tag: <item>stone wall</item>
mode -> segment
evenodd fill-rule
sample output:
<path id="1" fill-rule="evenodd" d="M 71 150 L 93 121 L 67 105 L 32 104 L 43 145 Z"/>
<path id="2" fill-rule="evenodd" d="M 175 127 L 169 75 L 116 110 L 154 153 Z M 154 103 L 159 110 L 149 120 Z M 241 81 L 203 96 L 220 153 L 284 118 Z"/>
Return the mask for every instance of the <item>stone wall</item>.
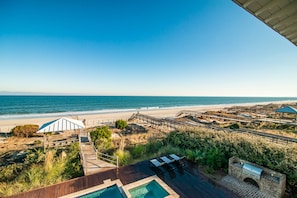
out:
<path id="1" fill-rule="evenodd" d="M 283 196 L 285 191 L 286 183 L 286 175 L 282 174 L 261 166 L 255 164 L 238 158 L 237 157 L 233 157 L 229 159 L 229 163 L 228 174 L 240 180 L 241 181 L 243 181 L 248 178 L 253 180 L 258 184 L 259 188 L 261 191 L 269 193 L 272 197 L 279 198 Z M 258 168 L 262 169 L 262 172 L 260 176 L 260 179 L 256 177 L 252 174 L 244 173 L 243 168 L 243 164 L 248 164 Z"/>

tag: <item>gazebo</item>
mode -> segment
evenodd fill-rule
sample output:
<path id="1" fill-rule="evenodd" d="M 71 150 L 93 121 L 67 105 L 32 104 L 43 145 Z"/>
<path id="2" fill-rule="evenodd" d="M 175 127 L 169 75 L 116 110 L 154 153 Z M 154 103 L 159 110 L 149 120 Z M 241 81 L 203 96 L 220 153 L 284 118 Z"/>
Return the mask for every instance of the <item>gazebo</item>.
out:
<path id="1" fill-rule="evenodd" d="M 63 117 L 46 123 L 41 126 L 37 132 L 38 133 L 56 132 L 66 131 L 71 130 L 75 130 L 85 128 L 85 127 L 82 121 L 68 118 Z"/>
<path id="2" fill-rule="evenodd" d="M 293 107 L 289 106 L 285 106 L 285 107 L 280 108 L 275 111 L 275 112 L 286 113 L 297 114 L 297 109 Z"/>
<path id="3" fill-rule="evenodd" d="M 45 133 L 54 132 L 61 132 L 65 131 L 76 130 L 85 128 L 85 126 L 82 121 L 68 118 L 63 117 L 46 123 L 41 126 L 37 132 L 38 133 L 43 133 L 45 138 Z M 44 141 L 44 148 L 45 146 L 45 140 Z"/>
<path id="4" fill-rule="evenodd" d="M 285 106 L 283 107 L 282 107 L 276 110 L 275 112 L 283 113 L 296 114 L 295 126 L 295 130 L 296 130 L 297 120 L 297 109 L 293 107 L 289 106 Z"/>

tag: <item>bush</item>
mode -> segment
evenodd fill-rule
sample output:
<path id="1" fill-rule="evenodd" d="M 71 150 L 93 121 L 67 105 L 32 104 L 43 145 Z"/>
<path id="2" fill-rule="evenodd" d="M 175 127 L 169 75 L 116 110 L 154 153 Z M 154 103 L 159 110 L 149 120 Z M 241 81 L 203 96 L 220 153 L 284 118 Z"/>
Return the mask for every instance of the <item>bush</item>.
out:
<path id="1" fill-rule="evenodd" d="M 38 131 L 39 127 L 38 125 L 24 125 L 22 126 L 18 126 L 14 127 L 11 131 L 12 132 L 14 136 L 21 137 L 31 137 Z"/>
<path id="2" fill-rule="evenodd" d="M 105 127 L 99 127 L 94 130 L 95 131 L 90 132 L 90 135 L 92 139 L 94 142 L 98 139 L 111 139 L 111 131 L 110 131 L 108 126 L 103 126 Z"/>
<path id="3" fill-rule="evenodd" d="M 79 150 L 80 150 L 78 141 L 77 143 L 71 144 L 67 151 L 67 159 L 65 171 L 65 177 L 66 179 L 70 179 L 76 177 L 82 176 L 84 173 L 83 174 L 83 169 L 80 160 L 80 155 Z"/>
<path id="4" fill-rule="evenodd" d="M 115 126 L 117 129 L 121 129 L 121 130 L 126 128 L 127 126 L 127 122 L 124 120 L 118 120 L 115 122 Z"/>
<path id="5" fill-rule="evenodd" d="M 223 152 L 221 152 L 219 148 L 213 148 L 206 152 L 206 158 L 205 156 L 206 164 L 210 170 L 216 170 L 220 168 L 227 167 L 228 165 L 228 157 L 227 159 Z"/>
<path id="6" fill-rule="evenodd" d="M 127 165 L 131 159 L 131 156 L 129 151 L 125 151 L 121 149 L 118 149 L 114 154 L 114 156 L 117 156 L 119 161 L 119 165 L 121 166 L 123 165 Z"/>
<path id="7" fill-rule="evenodd" d="M 140 158 L 145 152 L 145 147 L 142 145 L 136 145 L 132 151 L 131 153 L 132 153 L 133 158 Z"/>
<path id="8" fill-rule="evenodd" d="M 33 163 L 39 164 L 43 162 L 44 162 L 45 158 L 45 155 L 43 149 L 39 148 L 31 150 L 29 150 L 24 161 L 24 164 L 28 166 L 29 166 Z"/>
<path id="9" fill-rule="evenodd" d="M 18 164 L 14 163 L 15 164 L 11 164 L 5 167 L 1 167 L 0 170 L 0 182 L 8 182 L 13 180 L 19 175 L 23 168 L 23 165 L 22 164 Z"/>
<path id="10" fill-rule="evenodd" d="M 293 145 L 283 145 L 280 147 L 276 144 L 272 144 L 271 142 L 259 138 L 255 138 L 248 135 L 231 133 L 227 133 L 212 131 L 199 131 L 195 131 L 191 132 L 187 131 L 179 132 L 172 132 L 165 138 L 164 142 L 185 150 L 185 153 L 187 157 L 197 163 L 200 163 L 207 166 L 207 171 L 212 172 L 218 169 L 228 169 L 228 159 L 232 156 L 236 156 L 240 158 L 257 164 L 282 173 L 287 175 L 287 180 L 290 185 L 295 185 L 297 182 L 297 146 Z"/>
<path id="11" fill-rule="evenodd" d="M 232 125 L 228 126 L 228 128 L 233 129 L 239 129 L 240 128 L 238 124 L 236 123 L 234 124 L 230 124 Z"/>
<path id="12" fill-rule="evenodd" d="M 95 131 L 90 132 L 90 137 L 91 135 L 92 140 L 94 143 L 96 148 L 100 151 L 108 149 L 111 147 L 111 132 L 107 126 L 103 126 L 105 127 L 99 127 L 94 130 Z"/>
<path id="13" fill-rule="evenodd" d="M 158 151 L 163 145 L 161 141 L 153 139 L 149 139 L 148 143 L 146 145 L 146 152 L 149 153 L 154 153 L 158 152 Z"/>

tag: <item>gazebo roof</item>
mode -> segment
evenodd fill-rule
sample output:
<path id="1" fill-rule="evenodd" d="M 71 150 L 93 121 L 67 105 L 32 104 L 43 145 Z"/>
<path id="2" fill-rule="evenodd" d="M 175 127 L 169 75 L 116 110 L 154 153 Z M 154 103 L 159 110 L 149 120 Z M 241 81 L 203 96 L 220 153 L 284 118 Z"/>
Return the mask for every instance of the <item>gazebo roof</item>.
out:
<path id="1" fill-rule="evenodd" d="M 285 106 L 285 107 L 280 108 L 275 111 L 275 112 L 288 113 L 297 114 L 297 109 L 296 109 L 293 107 L 289 106 Z"/>
<path id="2" fill-rule="evenodd" d="M 49 122 L 42 125 L 37 132 L 38 133 L 55 132 L 59 131 L 63 131 L 79 129 L 85 128 L 85 127 L 82 121 L 68 118 L 63 117 Z"/>

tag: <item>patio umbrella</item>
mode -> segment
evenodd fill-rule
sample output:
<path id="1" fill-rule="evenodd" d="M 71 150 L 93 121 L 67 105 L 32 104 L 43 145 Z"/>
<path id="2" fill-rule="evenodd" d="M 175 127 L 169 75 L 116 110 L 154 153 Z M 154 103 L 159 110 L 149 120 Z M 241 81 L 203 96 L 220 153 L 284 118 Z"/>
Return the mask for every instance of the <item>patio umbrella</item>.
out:
<path id="1" fill-rule="evenodd" d="M 67 118 L 62 117 L 62 118 L 57 119 L 46 123 L 41 126 L 37 132 L 38 133 L 56 132 L 63 131 L 80 129 L 85 128 L 85 127 L 82 121 L 73 119 Z"/>

